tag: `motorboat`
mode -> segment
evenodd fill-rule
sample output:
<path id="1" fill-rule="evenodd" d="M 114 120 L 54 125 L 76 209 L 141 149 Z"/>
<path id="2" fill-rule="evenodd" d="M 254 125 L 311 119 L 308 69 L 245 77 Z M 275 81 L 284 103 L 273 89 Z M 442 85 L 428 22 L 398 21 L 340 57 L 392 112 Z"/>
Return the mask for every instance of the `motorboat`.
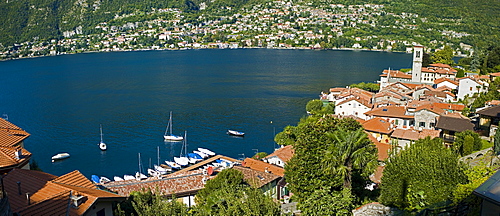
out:
<path id="1" fill-rule="evenodd" d="M 102 125 L 100 125 L 100 137 L 101 139 L 99 144 L 98 144 L 100 149 L 103 151 L 106 151 L 107 150 L 107 146 L 103 141 Z"/>
<path id="2" fill-rule="evenodd" d="M 174 162 L 182 166 L 187 166 L 189 163 L 189 159 L 186 157 L 174 157 Z"/>
<path id="3" fill-rule="evenodd" d="M 51 160 L 52 158 L 52 162 L 54 162 L 56 160 L 60 160 L 65 159 L 70 157 L 70 154 L 68 153 L 59 153 L 57 154 L 53 156 L 52 156 Z"/>
<path id="4" fill-rule="evenodd" d="M 100 179 L 97 175 L 93 175 L 92 174 L 91 179 L 94 183 L 99 184 L 100 183 Z"/>
<path id="5" fill-rule="evenodd" d="M 148 175 L 149 175 L 153 177 L 159 177 L 161 174 L 157 171 L 153 169 L 149 168 L 147 169 Z"/>
<path id="6" fill-rule="evenodd" d="M 215 153 L 214 152 L 204 148 L 198 148 L 198 152 L 199 151 L 206 154 L 210 156 L 215 156 Z"/>
<path id="7" fill-rule="evenodd" d="M 104 176 L 101 176 L 100 179 L 100 183 L 102 184 L 107 183 L 111 181 L 110 179 Z"/>
<path id="8" fill-rule="evenodd" d="M 209 157 L 210 156 L 202 152 L 194 150 L 193 153 L 197 154 L 203 158 L 204 159 Z"/>
<path id="9" fill-rule="evenodd" d="M 126 180 L 135 180 L 136 178 L 132 175 L 124 175 L 123 179 Z"/>
<path id="10" fill-rule="evenodd" d="M 166 174 L 170 171 L 172 171 L 172 169 L 170 168 L 166 168 L 158 165 L 154 165 L 154 169 L 161 174 Z"/>
<path id="11" fill-rule="evenodd" d="M 165 161 L 166 164 L 170 167 L 174 169 L 180 169 L 181 167 L 180 165 L 174 162 L 169 161 Z"/>
<path id="12" fill-rule="evenodd" d="M 123 181 L 124 179 L 118 176 L 114 176 L 113 180 L 114 178 L 114 181 Z"/>
<path id="13" fill-rule="evenodd" d="M 184 137 L 176 135 L 173 134 L 172 131 L 173 126 L 172 121 L 172 112 L 170 112 L 170 116 L 168 124 L 164 135 L 164 139 L 167 141 L 181 141 L 185 138 Z"/>
<path id="14" fill-rule="evenodd" d="M 195 153 L 190 153 L 186 154 L 188 155 L 189 162 L 194 164 L 195 163 L 196 163 L 203 160 L 203 158 L 199 155 Z"/>
<path id="15" fill-rule="evenodd" d="M 139 172 L 136 172 L 135 179 L 138 180 L 142 180 L 147 178 L 147 176 Z"/>
<path id="16" fill-rule="evenodd" d="M 245 134 L 246 133 L 234 130 L 227 130 L 227 134 L 235 136 L 244 136 Z"/>

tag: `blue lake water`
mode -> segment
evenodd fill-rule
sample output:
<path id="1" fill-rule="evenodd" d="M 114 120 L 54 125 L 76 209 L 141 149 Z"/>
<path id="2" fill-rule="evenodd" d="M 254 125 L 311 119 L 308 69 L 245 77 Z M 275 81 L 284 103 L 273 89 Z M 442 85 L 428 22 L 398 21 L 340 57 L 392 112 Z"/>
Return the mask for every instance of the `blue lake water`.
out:
<path id="1" fill-rule="evenodd" d="M 257 151 L 272 152 L 274 147 L 273 136 L 288 125 L 295 125 L 305 114 L 305 104 L 312 99 L 317 99 L 321 91 L 327 91 L 330 87 L 345 86 L 353 83 L 377 81 L 382 70 L 389 68 L 411 68 L 411 54 L 356 51 L 275 50 L 259 49 L 226 50 L 147 51 L 80 54 L 0 62 L 0 114 L 7 114 L 11 122 L 21 127 L 32 135 L 25 140 L 25 148 L 33 154 L 33 158 L 44 171 L 56 175 L 61 175 L 77 169 L 89 177 L 93 174 L 111 177 L 115 175 L 134 174 L 139 168 L 138 152 L 144 168 L 157 163 L 157 146 L 160 150 L 160 162 L 180 154 L 181 143 L 164 142 L 163 137 L 169 117 L 169 111 L 173 111 L 173 126 L 174 134 L 182 135 L 187 130 L 188 151 L 203 147 L 232 158 L 250 157 Z M 52 163 L 50 157 L 58 152 L 67 152 L 71 154 L 70 158 Z M 100 141 L 99 124 L 103 125 L 104 140 L 109 150 L 102 152 L 97 145 Z M 226 135 L 226 129 L 235 129 L 246 132 L 245 138 L 236 138 Z"/>

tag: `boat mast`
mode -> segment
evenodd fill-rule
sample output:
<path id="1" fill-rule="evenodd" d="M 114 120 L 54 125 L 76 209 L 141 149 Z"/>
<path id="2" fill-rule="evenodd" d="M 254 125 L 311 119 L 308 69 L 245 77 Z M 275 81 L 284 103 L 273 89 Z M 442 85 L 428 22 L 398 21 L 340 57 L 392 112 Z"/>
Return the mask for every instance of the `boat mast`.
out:
<path id="1" fill-rule="evenodd" d="M 157 158 L 158 162 L 157 165 L 159 166 L 160 165 L 160 161 L 159 150 L 159 146 L 157 146 Z"/>
<path id="2" fill-rule="evenodd" d="M 172 135 L 172 126 L 173 128 L 172 121 L 172 111 L 170 111 L 170 117 L 169 121 L 170 129 L 170 135 Z"/>
<path id="3" fill-rule="evenodd" d="M 103 137 L 102 128 L 102 124 L 100 124 L 100 131 L 101 143 L 103 143 Z"/>

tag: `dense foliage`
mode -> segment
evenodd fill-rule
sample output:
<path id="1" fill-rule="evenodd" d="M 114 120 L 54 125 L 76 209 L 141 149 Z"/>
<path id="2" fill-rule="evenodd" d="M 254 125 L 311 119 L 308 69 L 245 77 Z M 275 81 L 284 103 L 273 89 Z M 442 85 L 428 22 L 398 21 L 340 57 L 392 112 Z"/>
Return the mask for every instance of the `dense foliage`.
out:
<path id="1" fill-rule="evenodd" d="M 358 122 L 350 118 L 340 119 L 328 115 L 324 116 L 314 116 L 304 119 L 294 128 L 285 129 L 285 140 L 293 140 L 295 154 L 285 167 L 285 172 L 290 189 L 294 194 L 293 199 L 299 202 L 301 210 L 307 212 L 319 211 L 316 215 L 330 215 L 331 211 L 337 212 L 337 207 L 349 212 L 360 199 L 359 188 L 364 188 L 368 176 L 362 174 L 373 172 L 372 159 L 376 159 L 376 151 L 373 145 L 358 131 L 362 131 L 361 126 Z M 343 201 L 338 207 L 326 206 L 321 207 L 321 203 L 325 203 L 334 200 Z M 349 186 L 344 187 L 345 181 L 352 178 L 352 193 Z M 313 199 L 310 197 L 320 197 L 325 194 L 330 194 L 319 199 Z M 342 152 L 348 148 L 352 147 L 353 151 Z M 356 155 L 360 152 L 364 155 Z"/>
<path id="2" fill-rule="evenodd" d="M 455 141 L 453 144 L 453 148 L 460 156 L 464 156 L 469 154 L 473 152 L 474 151 L 478 151 L 482 149 L 482 140 L 479 135 L 479 134 L 475 132 L 470 130 L 465 130 L 467 131 L 460 132 L 455 134 Z M 467 142 L 467 137 L 469 137 L 469 142 Z"/>
<path id="3" fill-rule="evenodd" d="M 150 190 L 145 190 L 138 192 L 132 192 L 125 202 L 120 203 L 115 211 L 115 215 L 122 216 L 130 216 L 135 215 L 139 216 L 160 215 L 164 216 L 177 215 L 186 215 L 188 211 L 187 206 L 182 203 L 177 201 L 174 196 L 169 200 L 160 195 L 158 192 L 153 192 Z"/>
<path id="4" fill-rule="evenodd" d="M 380 86 L 378 84 L 374 83 L 368 83 L 360 82 L 362 83 L 355 84 L 351 84 L 350 87 L 353 88 L 358 88 L 372 92 L 378 92 L 380 88 Z"/>
<path id="5" fill-rule="evenodd" d="M 390 158 L 386 165 L 382 179 L 380 200 L 383 204 L 396 207 L 407 210 L 417 210 L 444 203 L 453 200 L 453 194 L 458 184 L 463 184 L 467 183 L 467 179 L 464 173 L 464 165 L 458 161 L 457 154 L 443 146 L 441 139 L 437 138 L 431 139 L 428 137 L 425 139 L 421 139 Z"/>
<path id="6" fill-rule="evenodd" d="M 233 169 L 226 169 L 219 173 L 214 179 L 207 181 L 204 189 L 200 190 L 195 198 L 197 203 L 192 212 L 195 215 L 222 215 L 226 216 L 237 215 L 278 215 L 280 211 L 278 204 L 272 200 L 272 198 L 265 195 L 262 190 L 251 187 L 243 181 L 243 175 L 240 171 Z"/>

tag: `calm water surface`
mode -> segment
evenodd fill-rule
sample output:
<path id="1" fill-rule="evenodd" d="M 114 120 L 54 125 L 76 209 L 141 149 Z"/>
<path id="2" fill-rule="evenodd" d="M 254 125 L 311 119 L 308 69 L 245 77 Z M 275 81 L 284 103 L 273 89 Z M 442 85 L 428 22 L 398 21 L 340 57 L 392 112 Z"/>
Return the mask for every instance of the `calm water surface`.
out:
<path id="1" fill-rule="evenodd" d="M 173 111 L 174 133 L 180 135 L 187 131 L 188 151 L 203 147 L 230 157 L 239 158 L 252 155 L 257 151 L 272 152 L 274 147 L 273 136 L 288 125 L 295 125 L 305 113 L 305 105 L 309 100 L 318 98 L 319 93 L 333 87 L 378 80 L 382 69 L 395 68 L 411 68 L 411 55 L 379 52 L 345 51 L 239 49 L 235 50 L 201 50 L 124 52 L 81 54 L 0 62 L 0 114 L 8 114 L 9 120 L 31 134 L 25 141 L 25 147 L 33 154 L 33 158 L 45 172 L 61 175 L 77 169 L 87 176 L 94 174 L 108 176 L 132 174 L 139 169 L 138 152 L 144 169 L 157 162 L 157 146 L 160 150 L 160 162 L 179 155 L 181 143 L 167 143 L 162 140 L 169 116 L 169 111 Z M 108 151 L 100 151 L 97 145 L 100 141 L 99 124 L 103 124 L 104 140 L 108 146 Z M 68 152 L 72 156 L 68 159 L 52 163 L 50 157 L 58 152 Z M 245 138 L 234 138 L 225 134 L 227 129 L 236 129 L 246 132 Z"/>

